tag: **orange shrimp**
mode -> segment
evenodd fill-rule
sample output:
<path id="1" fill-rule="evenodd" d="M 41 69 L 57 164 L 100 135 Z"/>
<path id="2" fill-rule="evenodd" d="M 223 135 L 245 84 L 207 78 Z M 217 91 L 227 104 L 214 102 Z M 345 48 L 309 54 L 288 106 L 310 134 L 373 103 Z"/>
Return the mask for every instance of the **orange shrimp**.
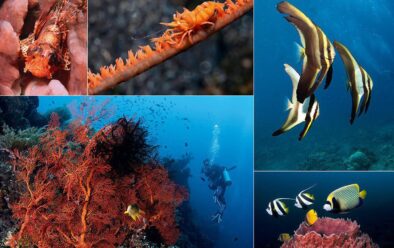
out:
<path id="1" fill-rule="evenodd" d="M 191 11 L 185 8 L 184 7 L 184 12 L 181 13 L 177 12 L 173 17 L 173 21 L 169 23 L 160 23 L 170 28 L 163 35 L 163 36 L 155 40 L 158 41 L 164 39 L 171 44 L 176 44 L 177 42 L 179 47 L 181 45 L 186 37 L 187 36 L 190 43 L 193 44 L 192 38 L 192 34 L 198 30 L 204 28 L 204 26 L 214 26 L 216 18 L 225 14 L 225 9 L 224 11 L 225 4 L 212 1 L 207 1 L 198 6 L 193 10 Z M 179 42 L 174 41 L 177 38 Z"/>

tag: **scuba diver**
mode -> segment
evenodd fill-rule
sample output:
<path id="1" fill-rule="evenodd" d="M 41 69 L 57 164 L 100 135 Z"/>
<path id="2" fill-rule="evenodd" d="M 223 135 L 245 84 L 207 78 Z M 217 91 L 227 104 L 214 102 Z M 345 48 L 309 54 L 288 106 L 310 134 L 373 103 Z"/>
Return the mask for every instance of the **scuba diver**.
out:
<path id="1" fill-rule="evenodd" d="M 209 183 L 208 187 L 213 191 L 214 191 L 213 196 L 214 203 L 218 205 L 218 210 L 212 217 L 212 221 L 219 223 L 221 223 L 223 214 L 226 207 L 226 202 L 224 196 L 227 187 L 231 185 L 232 183 L 229 172 L 230 171 L 236 168 L 236 166 L 229 168 L 215 164 L 211 164 L 209 160 L 205 159 L 202 167 L 201 172 L 207 179 Z M 202 180 L 205 181 L 204 177 L 201 177 Z"/>

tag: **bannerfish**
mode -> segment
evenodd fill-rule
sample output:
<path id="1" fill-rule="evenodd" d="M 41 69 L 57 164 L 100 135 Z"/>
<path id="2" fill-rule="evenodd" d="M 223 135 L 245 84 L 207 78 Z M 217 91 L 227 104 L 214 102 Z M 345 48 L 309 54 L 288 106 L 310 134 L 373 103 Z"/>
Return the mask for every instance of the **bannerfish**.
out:
<path id="1" fill-rule="evenodd" d="M 269 215 L 276 217 L 280 216 L 284 216 L 288 214 L 289 213 L 289 209 L 283 201 L 284 200 L 293 200 L 295 199 L 285 198 L 278 198 L 270 202 L 269 203 L 267 208 L 266 211 Z"/>
<path id="2" fill-rule="evenodd" d="M 306 213 L 305 220 L 306 225 L 311 226 L 318 220 L 318 216 L 316 211 L 313 209 L 310 210 Z"/>
<path id="3" fill-rule="evenodd" d="M 134 205 L 129 205 L 127 209 L 124 213 L 125 214 L 130 216 L 133 220 L 134 221 L 140 220 L 140 219 L 144 217 L 142 216 L 146 213 L 144 211 L 139 208 L 136 204 L 132 204 Z"/>
<path id="4" fill-rule="evenodd" d="M 332 64 L 335 57 L 335 50 L 332 44 L 320 27 L 315 24 L 302 12 L 294 6 L 284 0 L 277 5 L 277 9 L 280 13 L 289 15 L 284 18 L 294 25 L 300 36 L 302 46 L 300 46 L 300 53 L 303 59 L 303 67 L 297 90 L 297 98 L 299 102 L 304 103 L 304 101 L 314 93 L 325 77 L 326 77 L 325 90 L 329 86 L 332 80 L 333 69 Z"/>
<path id="5" fill-rule="evenodd" d="M 356 117 L 358 110 L 358 117 L 362 114 L 367 112 L 369 107 L 373 85 L 373 82 L 369 74 L 358 63 L 347 48 L 342 44 L 335 40 L 334 45 L 338 51 L 342 59 L 345 66 L 348 79 L 347 84 L 347 90 L 351 89 L 352 103 L 352 110 L 351 115 L 350 122 L 352 125 Z M 363 101 L 360 106 L 361 98 Z"/>
<path id="6" fill-rule="evenodd" d="M 336 190 L 329 194 L 327 198 L 326 203 L 323 207 L 326 211 L 329 211 L 335 213 L 345 213 L 349 211 L 362 205 L 362 204 L 365 199 L 367 194 L 366 190 L 362 190 L 360 193 L 360 188 L 358 184 L 352 184 L 340 188 Z"/>
<path id="7" fill-rule="evenodd" d="M 289 241 L 291 239 L 291 235 L 288 233 L 281 233 L 278 238 L 278 241 L 283 242 Z"/>
<path id="8" fill-rule="evenodd" d="M 311 194 L 305 191 L 309 190 L 314 187 L 314 185 L 302 191 L 297 195 L 295 205 L 298 208 L 307 209 L 307 207 L 313 204 L 315 199 L 314 195 Z"/>
<path id="9" fill-rule="evenodd" d="M 297 99 L 296 89 L 299 82 L 300 76 L 290 65 L 284 63 L 285 71 L 289 76 L 292 82 L 293 87 L 292 92 L 292 99 L 287 101 L 287 110 L 290 110 L 289 114 L 285 122 L 280 129 L 279 129 L 272 134 L 273 136 L 277 136 L 292 129 L 294 127 L 298 125 L 303 122 L 305 122 L 304 128 L 299 136 L 299 140 L 302 140 L 306 135 L 315 120 L 316 120 L 320 113 L 320 107 L 314 95 L 314 94 L 306 99 L 304 103 L 300 103 Z"/>

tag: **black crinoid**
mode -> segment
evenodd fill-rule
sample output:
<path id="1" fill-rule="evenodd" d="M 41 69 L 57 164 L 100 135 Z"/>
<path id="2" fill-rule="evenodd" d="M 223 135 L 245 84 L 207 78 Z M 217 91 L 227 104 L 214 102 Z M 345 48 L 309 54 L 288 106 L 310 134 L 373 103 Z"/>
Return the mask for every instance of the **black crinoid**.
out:
<path id="1" fill-rule="evenodd" d="M 141 125 L 141 120 L 136 121 L 136 122 L 131 119 L 129 120 L 125 117 L 119 119 L 114 123 L 102 129 L 94 150 L 95 155 L 103 158 L 111 165 L 114 170 L 121 175 L 127 174 L 133 171 L 137 167 L 147 163 L 154 159 L 156 155 L 156 146 L 148 145 L 148 132 L 146 128 Z"/>

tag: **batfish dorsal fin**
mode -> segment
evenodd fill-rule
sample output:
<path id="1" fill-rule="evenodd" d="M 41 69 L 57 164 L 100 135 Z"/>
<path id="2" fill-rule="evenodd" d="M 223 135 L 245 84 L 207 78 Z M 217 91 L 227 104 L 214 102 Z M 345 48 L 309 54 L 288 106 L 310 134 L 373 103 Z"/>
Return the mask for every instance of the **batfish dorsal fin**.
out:
<path id="1" fill-rule="evenodd" d="M 310 98 L 309 103 L 308 110 L 306 115 L 304 128 L 301 132 L 299 136 L 299 141 L 301 141 L 306 135 L 310 129 L 314 121 L 317 117 L 317 115 L 319 111 L 319 105 L 314 94 L 312 94 Z"/>
<path id="2" fill-rule="evenodd" d="M 297 97 L 296 92 L 298 84 L 300 77 L 300 75 L 296 72 L 294 68 L 287 64 L 284 64 L 285 70 L 289 77 L 290 77 L 292 84 L 292 96 L 291 100 L 293 104 L 295 104 L 297 100 Z"/>

